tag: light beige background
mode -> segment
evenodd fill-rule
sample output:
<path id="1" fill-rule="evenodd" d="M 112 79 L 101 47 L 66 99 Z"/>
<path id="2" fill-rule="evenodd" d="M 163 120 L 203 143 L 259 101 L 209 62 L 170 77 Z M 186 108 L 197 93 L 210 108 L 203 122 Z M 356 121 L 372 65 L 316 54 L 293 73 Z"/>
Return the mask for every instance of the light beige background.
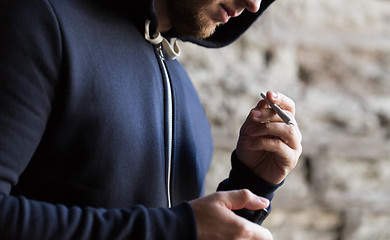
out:
<path id="1" fill-rule="evenodd" d="M 214 192 L 218 183 L 227 176 L 230 166 L 230 153 L 234 149 L 239 129 L 250 110 L 259 100 L 258 93 L 270 89 L 282 92 L 295 100 L 297 107 L 297 119 L 304 138 L 304 151 L 296 169 L 287 179 L 286 184 L 276 193 L 272 213 L 264 225 L 272 231 L 275 240 L 390 240 L 390 0 L 277 0 L 263 16 L 239 41 L 223 49 L 206 49 L 187 43 L 182 44 L 183 55 L 179 58 L 188 70 L 198 91 L 211 124 L 215 143 L 214 161 L 207 178 L 207 193 Z"/>

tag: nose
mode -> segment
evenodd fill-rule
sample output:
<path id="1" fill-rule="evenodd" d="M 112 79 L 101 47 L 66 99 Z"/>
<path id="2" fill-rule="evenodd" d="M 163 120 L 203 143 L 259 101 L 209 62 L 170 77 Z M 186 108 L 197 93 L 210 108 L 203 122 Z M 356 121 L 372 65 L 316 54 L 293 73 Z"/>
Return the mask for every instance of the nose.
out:
<path id="1" fill-rule="evenodd" d="M 244 0 L 244 1 L 246 5 L 246 9 L 251 12 L 255 13 L 256 12 L 260 9 L 260 7 L 262 0 Z"/>

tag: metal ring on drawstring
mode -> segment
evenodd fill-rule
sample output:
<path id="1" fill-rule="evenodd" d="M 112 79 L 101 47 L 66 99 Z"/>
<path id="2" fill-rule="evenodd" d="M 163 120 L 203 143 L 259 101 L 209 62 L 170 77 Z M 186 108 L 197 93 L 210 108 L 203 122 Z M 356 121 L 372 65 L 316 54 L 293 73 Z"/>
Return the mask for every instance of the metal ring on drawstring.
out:
<path id="1" fill-rule="evenodd" d="M 170 59 L 176 59 L 179 55 L 180 57 L 180 48 L 178 44 L 178 40 L 176 39 L 172 39 L 173 41 L 173 48 L 171 44 L 171 43 L 160 34 L 160 32 L 156 32 L 156 37 L 151 38 L 149 29 L 150 27 L 150 20 L 146 20 L 145 25 L 145 39 L 154 45 L 162 44 L 163 49 Z"/>

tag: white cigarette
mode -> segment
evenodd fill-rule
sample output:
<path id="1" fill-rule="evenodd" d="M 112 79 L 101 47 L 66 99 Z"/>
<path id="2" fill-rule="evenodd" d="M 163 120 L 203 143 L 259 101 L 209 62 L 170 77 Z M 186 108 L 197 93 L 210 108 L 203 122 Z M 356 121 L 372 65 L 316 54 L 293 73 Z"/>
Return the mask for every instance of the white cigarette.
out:
<path id="1" fill-rule="evenodd" d="M 264 93 L 260 93 L 261 96 L 268 104 L 280 117 L 285 123 L 289 125 L 290 124 L 294 125 L 291 119 L 285 111 L 281 109 L 278 105 L 271 103 Z"/>

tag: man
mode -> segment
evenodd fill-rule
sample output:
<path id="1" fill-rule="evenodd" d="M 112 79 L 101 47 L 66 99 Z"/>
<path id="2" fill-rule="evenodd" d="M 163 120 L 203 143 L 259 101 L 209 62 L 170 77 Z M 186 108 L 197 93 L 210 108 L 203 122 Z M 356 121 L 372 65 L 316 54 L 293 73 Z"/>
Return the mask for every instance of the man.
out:
<path id="1" fill-rule="evenodd" d="M 212 157 L 212 142 L 208 123 L 196 93 L 187 75 L 177 60 L 169 59 L 176 57 L 179 49 L 168 40 L 176 38 L 209 47 L 222 47 L 237 39 L 273 1 L 251 0 L 53 0 L 1 0 L 0 15 L 0 239 L 273 239 L 268 230 L 237 215 L 232 210 L 245 208 L 253 211 L 268 207 L 274 192 L 295 165 L 301 152 L 301 137 L 297 124 L 287 126 L 262 100 L 250 113 L 241 130 L 236 150 L 232 153 L 232 168 L 229 178 L 220 184 L 218 193 L 202 197 L 204 180 Z M 279 93 L 268 92 L 268 98 L 294 116 L 295 108 L 293 101 Z"/>

